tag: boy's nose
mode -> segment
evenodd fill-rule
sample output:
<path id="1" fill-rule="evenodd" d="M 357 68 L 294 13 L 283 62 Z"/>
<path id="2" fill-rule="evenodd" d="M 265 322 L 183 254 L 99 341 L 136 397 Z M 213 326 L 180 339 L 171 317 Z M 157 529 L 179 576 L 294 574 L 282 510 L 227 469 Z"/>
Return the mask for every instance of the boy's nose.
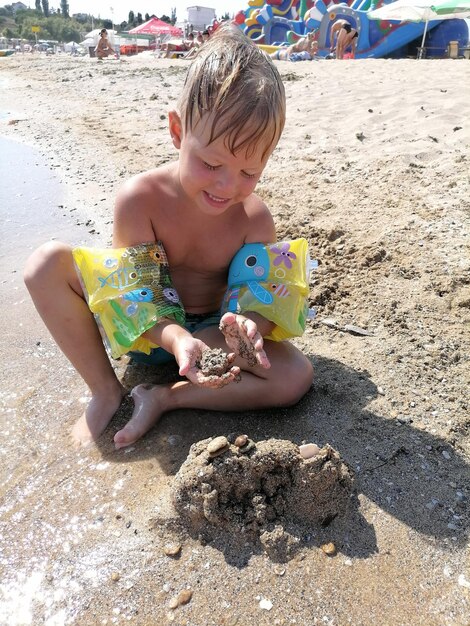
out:
<path id="1" fill-rule="evenodd" d="M 236 176 L 230 172 L 226 171 L 224 172 L 220 172 L 216 185 L 217 191 L 223 196 L 228 197 L 232 197 L 236 189 Z"/>

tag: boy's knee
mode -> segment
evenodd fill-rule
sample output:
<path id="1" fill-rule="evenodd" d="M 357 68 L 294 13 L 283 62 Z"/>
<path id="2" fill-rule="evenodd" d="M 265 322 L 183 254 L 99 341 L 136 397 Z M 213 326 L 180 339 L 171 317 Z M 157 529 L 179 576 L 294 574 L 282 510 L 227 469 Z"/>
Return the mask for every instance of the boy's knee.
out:
<path id="1" fill-rule="evenodd" d="M 284 392 L 284 406 L 291 406 L 297 404 L 308 391 L 312 385 L 314 373 L 313 367 L 309 359 L 301 353 L 296 360 L 295 364 L 292 364 L 289 368 L 288 376 L 283 386 Z"/>
<path id="2" fill-rule="evenodd" d="M 65 244 L 58 242 L 49 242 L 44 244 L 34 251 L 27 260 L 25 266 L 23 274 L 24 281 L 29 290 L 53 274 L 57 274 L 63 265 L 66 258 L 70 256 L 71 251 L 70 247 Z"/>

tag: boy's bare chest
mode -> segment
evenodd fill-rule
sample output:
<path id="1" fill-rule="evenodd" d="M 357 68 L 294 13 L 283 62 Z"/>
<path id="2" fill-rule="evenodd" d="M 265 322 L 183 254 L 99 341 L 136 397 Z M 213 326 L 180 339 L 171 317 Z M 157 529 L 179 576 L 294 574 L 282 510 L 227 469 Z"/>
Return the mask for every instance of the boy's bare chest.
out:
<path id="1" fill-rule="evenodd" d="M 226 269 L 237 250 L 243 245 L 244 235 L 241 230 L 232 226 L 227 226 L 207 228 L 201 227 L 201 224 L 189 223 L 176 225 L 168 232 L 166 228 L 159 234 L 167 254 L 170 267 L 186 267 L 203 273 L 222 271 Z"/>
<path id="2" fill-rule="evenodd" d="M 240 248 L 243 242 L 236 237 L 231 237 L 228 233 L 214 237 L 198 237 L 197 235 L 183 234 L 175 240 L 164 246 L 167 252 L 170 265 L 174 267 L 183 266 L 204 272 L 216 271 L 226 269 L 237 250 Z"/>

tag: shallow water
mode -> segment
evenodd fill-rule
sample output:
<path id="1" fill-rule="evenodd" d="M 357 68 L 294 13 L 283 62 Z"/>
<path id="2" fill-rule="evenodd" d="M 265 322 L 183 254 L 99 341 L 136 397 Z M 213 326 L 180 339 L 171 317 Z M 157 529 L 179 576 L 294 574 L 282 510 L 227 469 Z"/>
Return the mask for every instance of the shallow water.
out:
<path id="1" fill-rule="evenodd" d="M 0 312 L 2 319 L 2 346 L 0 356 L 4 364 L 2 380 L 2 395 L 7 391 L 12 392 L 18 388 L 18 376 L 24 368 L 20 363 L 29 334 L 39 333 L 44 336 L 43 326 L 36 313 L 22 280 L 23 268 L 28 257 L 37 246 L 46 241 L 57 238 L 71 240 L 73 236 L 73 223 L 66 215 L 63 207 L 65 193 L 59 179 L 46 165 L 37 151 L 29 146 L 0 137 L 0 171 L 2 175 L 2 184 L 0 188 L 0 212 L 1 234 L 0 261 Z M 11 353 L 15 355 L 14 359 L 8 358 Z"/>
<path id="2" fill-rule="evenodd" d="M 52 529 L 52 516 L 46 512 L 51 498 L 50 480 L 56 482 L 54 475 L 62 464 L 50 453 L 57 448 L 64 449 L 57 441 L 79 395 L 83 395 L 83 385 L 59 351 L 36 312 L 22 279 L 24 265 L 30 253 L 44 241 L 59 239 L 69 242 L 88 238 L 77 225 L 73 207 L 65 209 L 66 197 L 64 186 L 37 151 L 26 145 L 0 137 L 0 169 L 2 181 L 0 188 L 0 213 L 1 235 L 0 260 L 0 314 L 2 321 L 0 392 L 0 524 L 0 624 L 35 624 L 33 607 L 44 595 L 41 585 L 56 529 Z M 49 477 L 51 464 L 56 467 Z"/>

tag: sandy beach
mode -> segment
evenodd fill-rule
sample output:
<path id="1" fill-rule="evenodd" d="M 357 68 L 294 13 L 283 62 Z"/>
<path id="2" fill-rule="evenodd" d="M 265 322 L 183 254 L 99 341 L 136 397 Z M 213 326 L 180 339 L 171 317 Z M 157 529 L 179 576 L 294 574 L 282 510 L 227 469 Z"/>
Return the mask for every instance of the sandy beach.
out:
<path id="1" fill-rule="evenodd" d="M 167 131 L 167 113 L 182 87 L 188 62 L 142 56 L 114 61 L 60 56 L 16 55 L 0 60 L 1 205 L 9 210 L 4 171 L 13 165 L 27 181 L 36 165 L 53 174 L 61 190 L 51 192 L 53 200 L 24 194 L 21 220 L 8 213 L 1 273 L 3 331 L 1 388 L 0 625 L 114 624 L 200 626 L 317 626 L 468 626 L 470 618 L 469 488 L 470 484 L 469 354 L 470 290 L 469 218 L 470 208 L 470 63 L 464 60 L 388 60 L 277 62 L 287 90 L 286 130 L 256 190 L 275 215 L 279 240 L 305 236 L 318 263 L 309 300 L 318 312 L 297 344 L 313 361 L 317 376 L 308 395 L 292 409 L 247 413 L 171 412 L 135 446 L 115 451 L 112 436 L 131 413 L 128 401 L 94 447 L 76 451 L 69 438 L 70 430 L 87 401 L 88 390 L 55 345 L 29 299 L 20 276 L 29 251 L 50 238 L 103 247 L 111 242 L 113 203 L 117 189 L 129 176 L 177 157 Z M 184 533 L 168 500 L 174 477 L 195 441 L 242 431 L 256 441 L 272 438 L 334 446 L 355 474 L 355 492 L 348 516 L 322 528 L 306 529 L 293 559 L 278 564 L 248 542 L 240 549 L 227 536 L 214 541 Z M 114 364 L 125 385 L 170 380 L 176 372 L 131 365 L 125 357 Z M 172 610 L 172 599 L 185 588 L 193 593 L 188 603 Z M 12 140 L 25 145 L 35 166 L 10 147 Z M 176 558 L 164 553 L 168 541 L 182 546 Z M 328 557 L 319 546 L 333 541 L 337 554 Z"/>

